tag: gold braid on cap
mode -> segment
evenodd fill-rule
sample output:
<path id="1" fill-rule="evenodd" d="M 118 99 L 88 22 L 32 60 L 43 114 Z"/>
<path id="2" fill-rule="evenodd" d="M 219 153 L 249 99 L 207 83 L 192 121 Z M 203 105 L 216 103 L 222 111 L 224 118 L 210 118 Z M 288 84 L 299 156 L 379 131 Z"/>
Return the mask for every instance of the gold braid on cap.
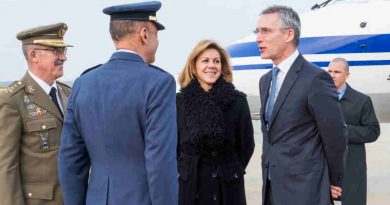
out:
<path id="1" fill-rule="evenodd" d="M 149 20 L 152 21 L 157 21 L 157 17 L 155 16 L 149 16 Z"/>
<path id="2" fill-rule="evenodd" d="M 33 43 L 34 44 L 64 44 L 64 41 L 60 39 L 36 39 L 38 40 L 34 40 Z"/>

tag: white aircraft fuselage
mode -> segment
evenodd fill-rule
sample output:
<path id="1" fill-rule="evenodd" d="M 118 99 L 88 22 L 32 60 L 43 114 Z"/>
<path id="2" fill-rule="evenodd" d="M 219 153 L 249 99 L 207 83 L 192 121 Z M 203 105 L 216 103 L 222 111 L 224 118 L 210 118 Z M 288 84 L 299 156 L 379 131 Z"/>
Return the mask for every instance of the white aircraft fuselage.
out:
<path id="1" fill-rule="evenodd" d="M 384 0 L 358 1 L 337 1 L 331 2 L 326 6 L 300 15 L 301 21 L 301 36 L 298 48 L 299 52 L 309 61 L 324 69 L 326 69 L 330 61 L 336 57 L 342 57 L 348 60 L 350 67 L 350 76 L 347 82 L 355 89 L 369 95 L 373 100 L 377 116 L 381 122 L 390 122 L 390 20 L 390 0 Z M 258 82 L 261 76 L 267 72 L 272 68 L 272 61 L 265 59 L 261 59 L 259 50 L 256 42 L 256 38 L 253 34 L 234 43 L 227 48 L 232 58 L 232 62 L 234 71 L 234 83 L 238 89 L 246 93 L 250 104 L 252 113 L 259 114 L 259 97 Z"/>

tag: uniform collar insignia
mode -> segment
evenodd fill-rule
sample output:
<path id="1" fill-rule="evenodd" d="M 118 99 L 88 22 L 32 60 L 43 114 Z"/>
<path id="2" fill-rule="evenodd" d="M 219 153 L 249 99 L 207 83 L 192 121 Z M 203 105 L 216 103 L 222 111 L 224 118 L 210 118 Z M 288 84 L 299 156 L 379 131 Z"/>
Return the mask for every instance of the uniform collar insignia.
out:
<path id="1" fill-rule="evenodd" d="M 30 94 L 34 94 L 35 90 L 34 86 L 30 85 L 26 87 L 26 92 Z"/>

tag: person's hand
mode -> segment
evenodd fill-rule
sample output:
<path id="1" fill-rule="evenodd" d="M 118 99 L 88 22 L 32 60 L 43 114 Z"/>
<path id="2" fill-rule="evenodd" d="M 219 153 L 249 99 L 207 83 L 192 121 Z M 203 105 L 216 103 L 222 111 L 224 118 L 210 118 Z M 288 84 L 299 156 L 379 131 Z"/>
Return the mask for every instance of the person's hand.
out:
<path id="1" fill-rule="evenodd" d="M 342 190 L 341 187 L 331 185 L 331 192 L 332 198 L 336 199 L 337 198 L 341 197 Z"/>

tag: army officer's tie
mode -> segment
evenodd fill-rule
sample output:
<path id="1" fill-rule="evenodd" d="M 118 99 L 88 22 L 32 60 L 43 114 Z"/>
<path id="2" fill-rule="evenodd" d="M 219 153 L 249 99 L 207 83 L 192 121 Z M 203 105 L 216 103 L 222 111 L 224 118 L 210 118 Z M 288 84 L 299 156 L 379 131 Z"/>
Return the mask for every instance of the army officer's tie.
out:
<path id="1" fill-rule="evenodd" d="M 61 114 L 63 117 L 63 114 L 61 110 L 60 106 L 58 102 L 56 92 L 56 88 L 52 87 L 49 94 L 52 100 L 56 106 L 58 110 Z"/>
<path id="2" fill-rule="evenodd" d="M 277 80 L 277 75 L 279 71 L 279 68 L 275 67 L 272 70 L 272 76 L 271 87 L 268 99 L 267 104 L 266 116 L 267 124 L 271 122 L 270 121 L 272 116 L 273 107 L 275 102 L 276 86 Z"/>

